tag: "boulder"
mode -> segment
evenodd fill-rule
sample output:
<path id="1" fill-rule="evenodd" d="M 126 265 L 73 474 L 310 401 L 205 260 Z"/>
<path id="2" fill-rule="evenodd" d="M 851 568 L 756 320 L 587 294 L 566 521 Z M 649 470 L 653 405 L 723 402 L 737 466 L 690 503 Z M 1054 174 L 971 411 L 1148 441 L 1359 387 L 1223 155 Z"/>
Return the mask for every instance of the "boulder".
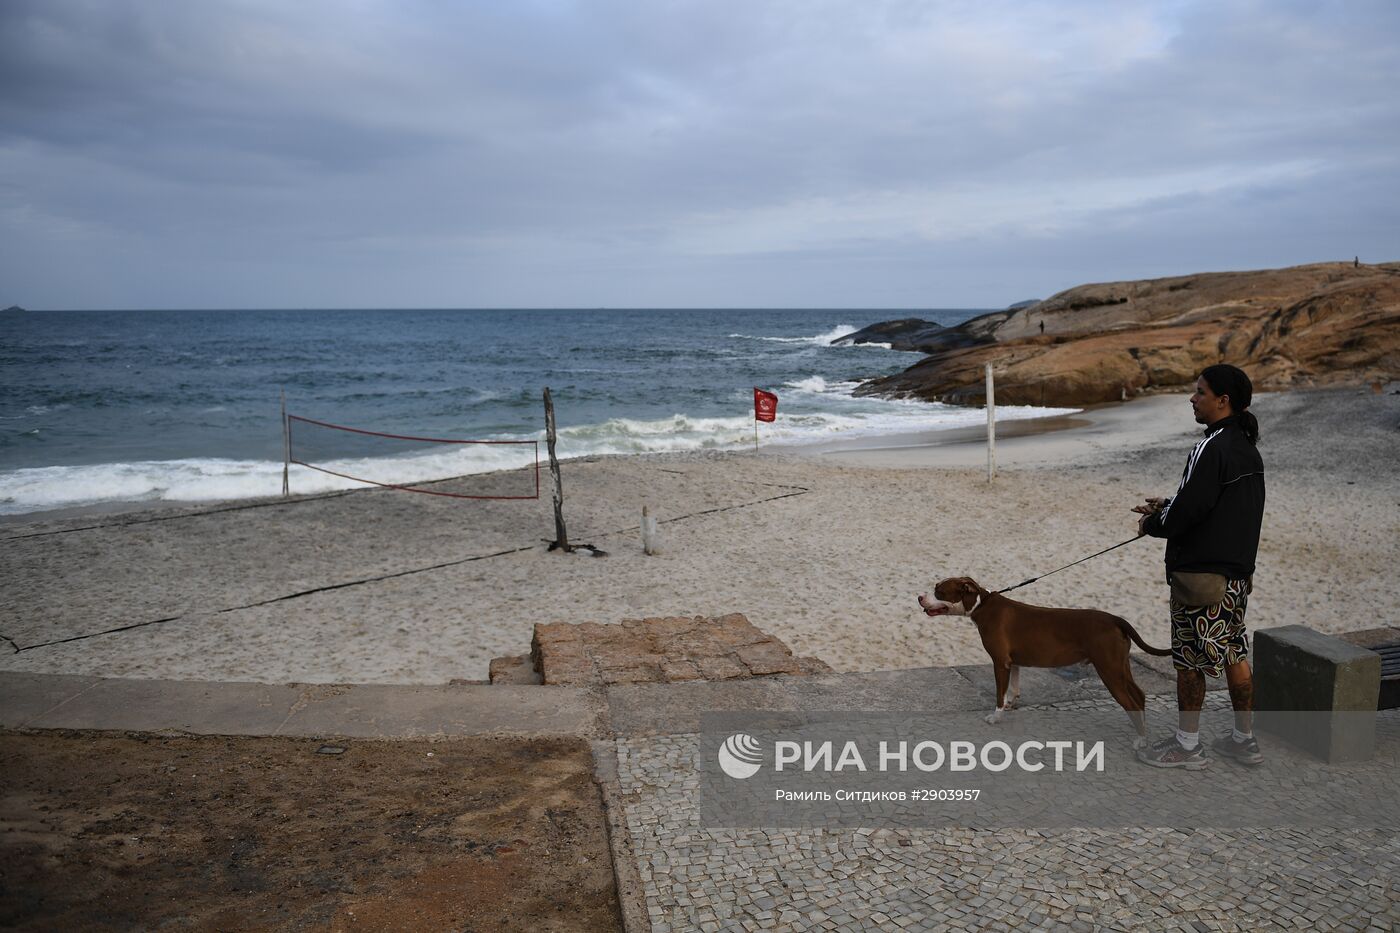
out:
<path id="1" fill-rule="evenodd" d="M 916 318 L 908 318 L 878 323 L 832 341 L 832 346 L 842 346 L 864 344 L 889 344 L 892 349 L 908 351 L 933 352 L 939 345 L 936 340 L 937 336 L 945 330 L 941 325 Z"/>

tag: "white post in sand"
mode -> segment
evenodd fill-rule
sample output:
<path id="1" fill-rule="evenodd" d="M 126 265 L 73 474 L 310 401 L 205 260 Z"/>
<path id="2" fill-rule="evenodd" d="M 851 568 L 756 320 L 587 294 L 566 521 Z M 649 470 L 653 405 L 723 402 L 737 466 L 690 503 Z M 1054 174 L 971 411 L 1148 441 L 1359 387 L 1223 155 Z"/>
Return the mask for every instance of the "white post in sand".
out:
<path id="1" fill-rule="evenodd" d="M 986 389 L 988 478 L 990 484 L 995 478 L 995 409 L 993 371 L 991 362 L 985 365 Z"/>
<path id="2" fill-rule="evenodd" d="M 282 481 L 282 495 L 285 497 L 289 496 L 290 436 L 289 423 L 286 410 L 285 390 L 284 387 L 281 391 L 281 411 L 284 441 L 284 467 Z"/>
<path id="3" fill-rule="evenodd" d="M 650 556 L 659 553 L 660 547 L 657 522 L 656 518 L 650 515 L 648 506 L 644 503 L 642 511 L 642 520 L 641 529 L 644 554 Z"/>

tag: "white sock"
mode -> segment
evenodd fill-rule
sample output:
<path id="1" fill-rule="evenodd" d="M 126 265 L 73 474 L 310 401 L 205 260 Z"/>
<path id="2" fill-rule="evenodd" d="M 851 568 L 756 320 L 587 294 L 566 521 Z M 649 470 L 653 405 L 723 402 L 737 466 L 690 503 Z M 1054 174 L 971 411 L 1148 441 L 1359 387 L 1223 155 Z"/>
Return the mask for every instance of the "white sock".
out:
<path id="1" fill-rule="evenodd" d="M 1199 732 L 1186 732 L 1178 729 L 1176 733 L 1177 740 L 1180 745 L 1188 751 L 1194 750 L 1199 743 Z"/>
<path id="2" fill-rule="evenodd" d="M 1234 742 L 1241 743 L 1249 740 L 1253 738 L 1252 730 L 1249 732 L 1241 732 L 1237 727 L 1232 729 L 1232 738 Z"/>

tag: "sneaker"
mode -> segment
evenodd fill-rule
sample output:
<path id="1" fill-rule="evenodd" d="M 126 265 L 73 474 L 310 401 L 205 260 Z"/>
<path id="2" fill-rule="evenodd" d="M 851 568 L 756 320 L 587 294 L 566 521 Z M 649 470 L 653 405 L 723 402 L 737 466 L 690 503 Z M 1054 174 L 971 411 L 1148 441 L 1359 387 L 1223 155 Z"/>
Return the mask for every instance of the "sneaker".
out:
<path id="1" fill-rule="evenodd" d="M 1200 770 L 1208 767 L 1209 761 L 1203 753 L 1203 746 L 1199 742 L 1195 748 L 1189 751 L 1182 746 L 1173 734 L 1149 747 L 1137 750 L 1138 759 L 1148 765 L 1163 768 L 1184 768 L 1190 770 Z"/>
<path id="2" fill-rule="evenodd" d="M 1231 758 L 1240 763 L 1249 766 L 1255 766 L 1263 763 L 1263 758 L 1256 740 L 1252 737 L 1241 742 L 1234 741 L 1233 731 L 1229 731 L 1213 743 L 1212 748 L 1216 753 Z"/>

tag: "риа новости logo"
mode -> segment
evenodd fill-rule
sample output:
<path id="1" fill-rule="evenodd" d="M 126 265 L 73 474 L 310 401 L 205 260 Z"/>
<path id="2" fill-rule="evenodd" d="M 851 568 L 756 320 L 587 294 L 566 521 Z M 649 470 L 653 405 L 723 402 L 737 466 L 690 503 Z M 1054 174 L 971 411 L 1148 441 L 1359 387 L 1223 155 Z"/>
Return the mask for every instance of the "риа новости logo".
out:
<path id="1" fill-rule="evenodd" d="M 760 769 L 762 758 L 762 746 L 757 740 L 745 733 L 736 733 L 725 740 L 718 751 L 717 756 L 721 770 L 731 778 L 744 779 L 751 777 Z"/>

